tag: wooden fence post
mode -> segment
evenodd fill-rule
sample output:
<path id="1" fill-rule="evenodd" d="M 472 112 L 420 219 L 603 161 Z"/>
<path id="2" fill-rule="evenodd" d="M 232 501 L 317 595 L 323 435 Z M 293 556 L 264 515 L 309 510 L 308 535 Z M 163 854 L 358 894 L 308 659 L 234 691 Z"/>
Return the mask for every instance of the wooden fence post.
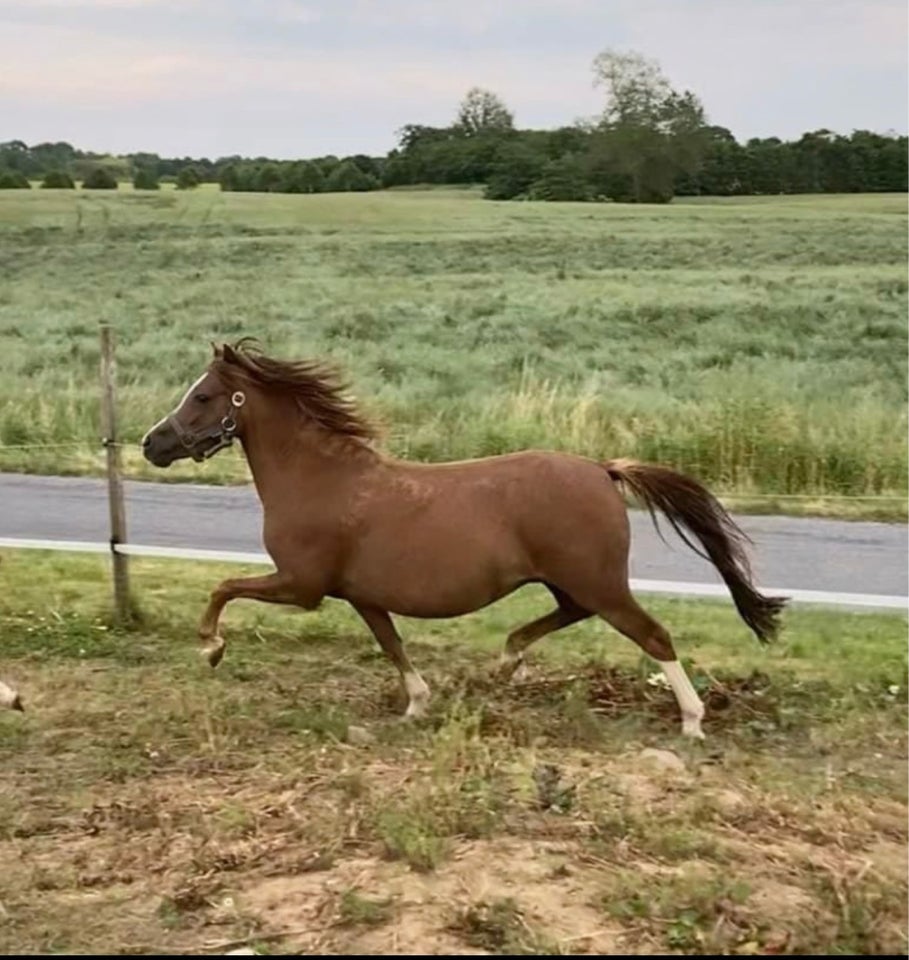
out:
<path id="1" fill-rule="evenodd" d="M 116 550 L 117 545 L 127 542 L 126 514 L 123 493 L 120 446 L 118 440 L 115 398 L 115 365 L 113 332 L 109 324 L 102 323 L 100 327 L 101 351 L 102 419 L 103 443 L 106 449 L 106 458 L 110 523 L 110 540 L 114 587 L 115 616 L 117 623 L 126 624 L 131 618 L 131 607 L 128 570 L 128 557 Z"/>

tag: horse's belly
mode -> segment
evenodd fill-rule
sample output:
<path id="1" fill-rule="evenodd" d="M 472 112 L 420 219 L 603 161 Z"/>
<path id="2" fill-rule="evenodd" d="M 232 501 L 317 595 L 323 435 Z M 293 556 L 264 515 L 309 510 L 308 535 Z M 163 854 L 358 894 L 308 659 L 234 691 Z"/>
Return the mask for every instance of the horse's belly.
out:
<path id="1" fill-rule="evenodd" d="M 424 550 L 404 545 L 390 551 L 383 551 L 383 556 L 371 556 L 368 550 L 351 564 L 344 579 L 343 594 L 349 600 L 375 606 L 399 615 L 423 618 L 439 618 L 459 616 L 480 608 L 502 597 L 530 578 L 531 572 L 518 556 L 507 555 L 506 551 L 458 550 L 451 546 L 440 550 Z"/>

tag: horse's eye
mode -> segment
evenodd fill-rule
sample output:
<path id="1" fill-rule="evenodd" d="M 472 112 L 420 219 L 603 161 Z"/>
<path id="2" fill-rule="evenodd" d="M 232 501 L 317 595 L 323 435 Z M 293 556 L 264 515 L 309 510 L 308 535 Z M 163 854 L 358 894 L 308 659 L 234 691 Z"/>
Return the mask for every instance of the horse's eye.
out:
<path id="1" fill-rule="evenodd" d="M 197 393 L 194 398 L 197 402 L 205 404 L 209 399 L 208 395 L 201 393 Z"/>

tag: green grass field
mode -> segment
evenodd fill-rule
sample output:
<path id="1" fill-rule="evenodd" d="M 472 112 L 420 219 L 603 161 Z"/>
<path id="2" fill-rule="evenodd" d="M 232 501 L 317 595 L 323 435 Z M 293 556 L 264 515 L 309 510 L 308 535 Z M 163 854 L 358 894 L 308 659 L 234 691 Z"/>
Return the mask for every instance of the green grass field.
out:
<path id="1" fill-rule="evenodd" d="M 641 599 L 669 629 L 707 705 L 704 746 L 680 742 L 676 702 L 637 648 L 597 621 L 577 625 L 530 648 L 528 674 L 506 688 L 489 678 L 508 631 L 548 606 L 540 590 L 527 588 L 486 610 L 454 621 L 400 621 L 407 650 L 434 690 L 430 716 L 414 725 L 398 722 L 403 704 L 394 671 L 347 605 L 330 601 L 313 613 L 236 602 L 225 613 L 226 660 L 213 672 L 198 653 L 194 632 L 210 589 L 238 568 L 133 559 L 130 570 L 141 619 L 131 632 L 112 628 L 107 559 L 6 551 L 0 562 L 0 677 L 21 690 L 28 713 L 0 713 L 0 938 L 5 953 L 217 953 L 247 944 L 260 953 L 901 953 L 907 949 L 907 670 L 905 617 L 789 609 L 780 641 L 762 649 L 726 603 Z M 695 473 L 739 507 L 890 517 L 906 516 L 906 196 L 802 197 L 676 202 L 667 207 L 484 203 L 472 189 L 308 196 L 224 194 L 204 188 L 188 193 L 0 191 L 0 470 L 98 473 L 98 321 L 116 323 L 122 430 L 131 442 L 169 409 L 208 360 L 208 341 L 256 334 L 276 355 L 329 355 L 342 363 L 366 406 L 384 418 L 393 452 L 423 459 L 465 458 L 533 445 L 655 460 Z M 125 458 L 133 476 L 230 482 L 247 478 L 238 452 L 156 473 L 129 447 Z"/>
<path id="2" fill-rule="evenodd" d="M 629 455 L 690 470 L 720 492 L 779 508 L 904 517 L 907 468 L 906 414 L 907 208 L 905 195 L 833 196 L 677 201 L 667 207 L 485 202 L 472 190 L 436 190 L 305 196 L 220 193 L 208 187 L 192 192 L 0 191 L 0 469 L 68 473 L 98 470 L 98 321 L 117 324 L 122 429 L 131 443 L 171 407 L 209 358 L 209 341 L 255 335 L 276 355 L 326 355 L 342 363 L 363 403 L 388 423 L 388 446 L 399 455 L 435 460 L 478 456 L 529 446 L 564 448 L 601 457 Z M 131 446 L 126 456 L 134 475 L 219 482 L 244 479 L 244 465 L 233 454 L 163 475 L 146 469 Z"/>
<path id="3" fill-rule="evenodd" d="M 225 614 L 226 660 L 213 672 L 196 652 L 195 627 L 210 588 L 238 569 L 145 560 L 132 563 L 133 584 L 145 619 L 129 634 L 110 628 L 108 567 L 105 559 L 5 551 L 2 560 L 0 677 L 18 685 L 29 712 L 0 714 L 0 926 L 5 953 L 215 953 L 248 943 L 257 953 L 491 953 L 900 954 L 907 946 L 906 670 L 905 617 L 791 610 L 779 642 L 764 650 L 737 619 L 731 604 L 644 600 L 672 632 L 707 706 L 704 746 L 680 743 L 678 711 L 670 691 L 647 681 L 658 671 L 634 646 L 597 621 L 578 625 L 531 648 L 527 676 L 504 688 L 489 677 L 508 630 L 548 606 L 541 592 L 531 587 L 480 613 L 454 621 L 400 621 L 406 647 L 434 691 L 430 715 L 415 725 L 398 722 L 403 704 L 394 671 L 347 605 L 329 601 L 317 612 L 296 614 L 254 603 L 233 603 Z M 650 760 L 646 748 L 673 752 Z"/>

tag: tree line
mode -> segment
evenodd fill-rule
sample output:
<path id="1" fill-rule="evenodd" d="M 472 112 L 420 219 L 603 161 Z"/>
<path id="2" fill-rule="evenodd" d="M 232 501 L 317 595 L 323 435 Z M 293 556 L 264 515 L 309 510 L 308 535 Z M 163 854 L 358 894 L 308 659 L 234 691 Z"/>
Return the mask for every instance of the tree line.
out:
<path id="1" fill-rule="evenodd" d="M 605 50 L 593 62 L 594 83 L 605 91 L 605 106 L 600 116 L 552 130 L 517 129 L 512 112 L 495 93 L 477 88 L 469 90 L 450 126 L 405 125 L 398 133 L 396 147 L 383 157 L 361 155 L 280 161 L 265 157 L 165 158 L 148 152 L 115 157 L 79 151 L 67 143 L 45 143 L 30 147 L 18 140 L 0 144 L 0 187 L 28 187 L 33 179 L 50 188 L 72 187 L 78 179 L 85 188 L 112 189 L 122 180 L 131 180 L 137 189 L 157 189 L 161 181 L 172 181 L 183 190 L 204 182 L 217 182 L 226 191 L 306 193 L 356 191 L 422 184 L 483 184 L 486 198 L 567 201 L 667 202 L 677 195 L 738 196 L 806 193 L 901 192 L 907 191 L 907 137 L 857 130 L 846 136 L 824 129 L 804 133 L 799 139 L 755 138 L 741 144 L 728 129 L 708 123 L 702 102 L 690 91 L 674 90 L 657 63 L 638 54 Z"/>

